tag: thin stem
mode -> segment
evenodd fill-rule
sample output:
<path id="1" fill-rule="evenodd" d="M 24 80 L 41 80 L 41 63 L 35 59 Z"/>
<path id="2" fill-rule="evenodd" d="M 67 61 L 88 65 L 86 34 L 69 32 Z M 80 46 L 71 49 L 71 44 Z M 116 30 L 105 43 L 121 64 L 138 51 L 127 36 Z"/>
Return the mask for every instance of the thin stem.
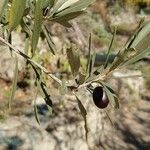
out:
<path id="1" fill-rule="evenodd" d="M 17 49 L 12 45 L 2 38 L 0 36 L 0 41 L 9 47 L 17 54 L 21 56 L 27 60 L 29 61 L 27 62 L 31 62 L 30 63 L 35 65 L 36 66 L 49 76 L 54 80 L 61 85 L 62 81 L 61 83 L 61 80 L 56 77 L 52 74 L 45 68 L 33 60 L 28 56 L 19 50 Z"/>

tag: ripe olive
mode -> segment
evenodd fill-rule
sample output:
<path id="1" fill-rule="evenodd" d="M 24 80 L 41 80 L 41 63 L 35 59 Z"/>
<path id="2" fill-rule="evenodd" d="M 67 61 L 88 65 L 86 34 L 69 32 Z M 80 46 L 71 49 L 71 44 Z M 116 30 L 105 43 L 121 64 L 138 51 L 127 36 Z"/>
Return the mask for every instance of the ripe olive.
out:
<path id="1" fill-rule="evenodd" d="M 99 86 L 97 86 L 93 91 L 93 99 L 94 103 L 97 107 L 102 109 L 107 107 L 109 103 L 109 101 L 104 91 L 103 92 L 103 87 Z"/>

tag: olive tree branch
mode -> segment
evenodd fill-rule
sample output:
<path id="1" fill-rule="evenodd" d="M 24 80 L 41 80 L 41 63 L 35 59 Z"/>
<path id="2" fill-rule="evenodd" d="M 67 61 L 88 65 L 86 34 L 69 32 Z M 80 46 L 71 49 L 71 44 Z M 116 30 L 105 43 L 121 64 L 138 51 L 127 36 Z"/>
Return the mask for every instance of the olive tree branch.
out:
<path id="1" fill-rule="evenodd" d="M 51 73 L 44 67 L 39 64 L 33 60 L 28 56 L 22 52 L 18 49 L 16 49 L 13 45 L 9 43 L 4 39 L 1 37 L 0 36 L 0 41 L 6 45 L 11 48 L 11 50 L 15 52 L 17 54 L 21 56 L 25 59 L 28 60 L 29 63 L 33 65 L 34 65 L 40 69 L 46 74 L 52 78 L 54 80 L 61 85 L 62 84 L 61 80 L 56 77 Z"/>
<path id="2" fill-rule="evenodd" d="M 11 44 L 4 39 L 0 37 L 0 41 L 6 45 L 11 48 L 12 51 L 21 56 L 25 59 L 29 61 L 28 62 L 32 65 L 34 65 L 40 69 L 46 74 L 52 78 L 54 80 L 61 85 L 62 85 L 62 81 L 56 77 L 51 73 L 44 67 L 39 64 L 33 60 L 28 56 L 22 52 L 18 49 L 17 49 Z M 75 90 L 85 87 L 86 87 L 92 83 L 96 82 L 101 80 L 102 81 L 106 79 L 110 74 L 112 74 L 113 71 L 109 72 L 111 71 L 106 70 L 106 72 L 102 74 L 101 74 L 94 79 L 90 81 L 86 82 L 85 82 L 82 84 L 76 87 L 75 88 L 74 86 Z M 68 88 L 72 86 L 70 84 L 66 86 L 68 87 Z"/>

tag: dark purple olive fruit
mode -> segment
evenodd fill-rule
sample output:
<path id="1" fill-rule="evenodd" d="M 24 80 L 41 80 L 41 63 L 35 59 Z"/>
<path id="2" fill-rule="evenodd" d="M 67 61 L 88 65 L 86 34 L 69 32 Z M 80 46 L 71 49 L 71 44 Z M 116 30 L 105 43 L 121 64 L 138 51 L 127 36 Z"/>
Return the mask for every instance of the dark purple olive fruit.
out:
<path id="1" fill-rule="evenodd" d="M 93 91 L 93 99 L 94 103 L 97 107 L 102 109 L 107 107 L 109 103 L 109 101 L 106 95 L 103 90 L 103 87 L 100 86 L 96 87 Z"/>

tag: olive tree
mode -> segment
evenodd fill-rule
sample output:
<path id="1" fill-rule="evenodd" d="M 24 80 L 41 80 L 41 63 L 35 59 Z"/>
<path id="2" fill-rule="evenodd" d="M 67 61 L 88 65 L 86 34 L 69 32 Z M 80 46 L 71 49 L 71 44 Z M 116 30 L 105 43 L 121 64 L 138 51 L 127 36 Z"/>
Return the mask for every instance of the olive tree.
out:
<path id="1" fill-rule="evenodd" d="M 50 72 L 44 67 L 37 63 L 33 58 L 37 49 L 37 45 L 42 32 L 48 44 L 49 49 L 54 56 L 54 58 L 57 53 L 57 51 L 50 35 L 48 29 L 45 22 L 56 22 L 62 25 L 66 28 L 72 28 L 71 22 L 69 21 L 85 13 L 88 6 L 94 2 L 94 0 L 1 0 L 0 9 L 0 24 L 3 29 L 4 36 L 0 38 L 0 42 L 8 46 L 11 53 L 18 55 L 26 60 L 33 70 L 35 74 L 36 85 L 40 88 L 44 99 L 49 108 L 52 109 L 52 101 L 50 97 L 49 91 L 47 90 L 45 82 L 40 73 L 45 73 L 46 75 L 51 77 L 53 80 L 59 84 L 61 91 L 64 91 L 66 95 L 68 91 L 73 93 L 76 99 L 82 116 L 85 122 L 86 138 L 87 138 L 88 129 L 86 123 L 86 117 L 87 113 L 82 101 L 78 98 L 77 91 L 82 88 L 89 91 L 93 96 L 93 100 L 95 105 L 100 109 L 104 109 L 110 104 L 112 108 L 119 109 L 119 103 L 118 98 L 116 93 L 106 82 L 107 78 L 111 77 L 113 72 L 123 67 L 133 63 L 140 59 L 146 55 L 150 52 L 150 22 L 145 22 L 142 20 L 139 25 L 133 36 L 131 36 L 124 46 L 115 56 L 115 58 L 111 64 L 108 63 L 109 61 L 111 49 L 114 39 L 116 35 L 116 28 L 114 28 L 113 36 L 110 43 L 104 63 L 97 67 L 94 67 L 95 58 L 96 54 L 92 52 L 91 45 L 91 35 L 89 38 L 88 46 L 89 48 L 87 62 L 86 66 L 81 66 L 80 57 L 74 44 L 66 48 L 66 53 L 71 70 L 72 74 L 72 80 L 68 81 L 63 81 Z M 11 44 L 12 32 L 18 28 L 18 26 L 21 27 L 23 33 L 25 33 L 26 37 L 30 42 L 29 53 L 27 54 L 16 48 Z M 15 57 L 16 61 L 15 70 L 15 74 L 13 82 L 13 87 L 9 104 L 9 109 L 11 106 L 11 102 L 14 97 L 14 94 L 16 89 L 18 68 L 17 57 Z M 39 123 L 38 118 L 35 106 L 35 115 Z M 92 83 L 96 83 L 97 85 L 95 88 Z"/>

